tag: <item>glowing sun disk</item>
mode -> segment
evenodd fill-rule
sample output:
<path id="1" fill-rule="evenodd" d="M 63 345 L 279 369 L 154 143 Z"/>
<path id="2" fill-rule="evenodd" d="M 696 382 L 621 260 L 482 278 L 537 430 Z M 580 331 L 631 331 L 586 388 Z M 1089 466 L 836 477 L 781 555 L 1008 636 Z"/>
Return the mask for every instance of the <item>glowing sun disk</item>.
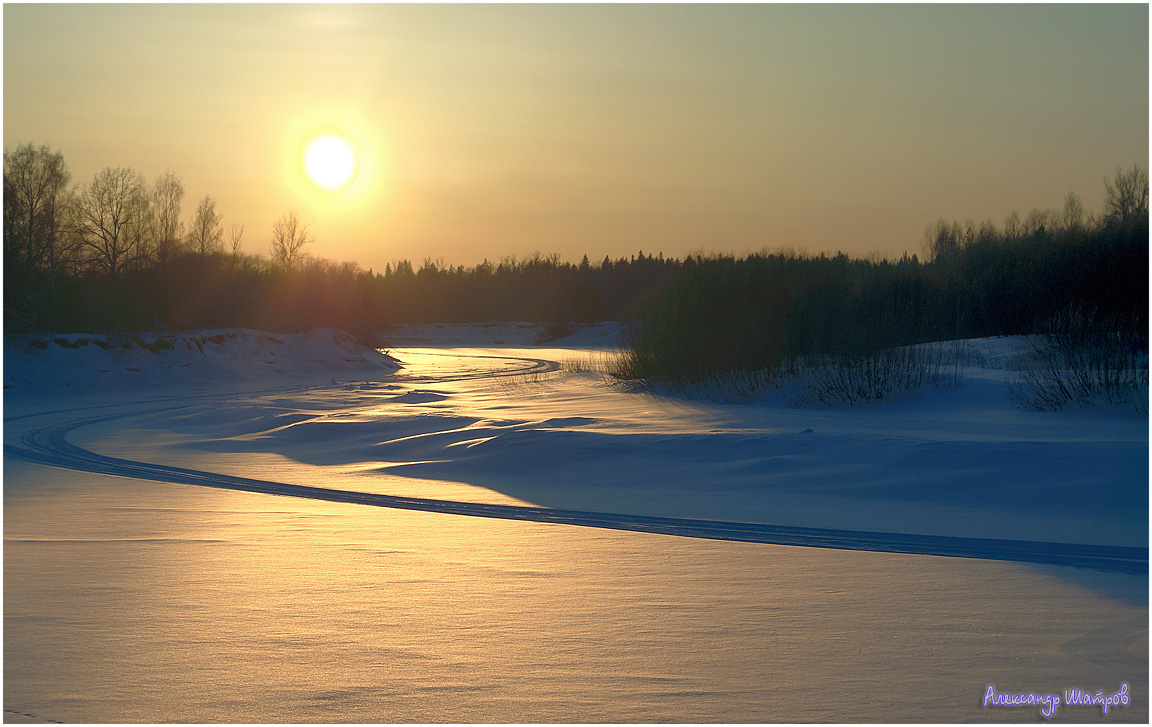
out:
<path id="1" fill-rule="evenodd" d="M 358 160 L 355 150 L 346 139 L 336 133 L 326 133 L 314 137 L 306 142 L 303 158 L 303 167 L 308 177 L 319 186 L 328 189 L 336 189 L 346 186 L 354 180 L 358 172 Z"/>

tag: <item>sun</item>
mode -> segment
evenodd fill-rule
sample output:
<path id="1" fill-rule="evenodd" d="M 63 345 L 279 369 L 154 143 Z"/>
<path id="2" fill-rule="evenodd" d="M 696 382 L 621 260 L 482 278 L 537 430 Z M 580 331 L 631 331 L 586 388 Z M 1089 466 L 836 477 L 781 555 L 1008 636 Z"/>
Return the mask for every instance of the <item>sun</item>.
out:
<path id="1" fill-rule="evenodd" d="M 355 180 L 359 171 L 359 160 L 356 148 L 349 139 L 337 131 L 325 130 L 309 136 L 301 146 L 301 167 L 306 177 L 323 190 L 337 190 L 345 188 Z"/>

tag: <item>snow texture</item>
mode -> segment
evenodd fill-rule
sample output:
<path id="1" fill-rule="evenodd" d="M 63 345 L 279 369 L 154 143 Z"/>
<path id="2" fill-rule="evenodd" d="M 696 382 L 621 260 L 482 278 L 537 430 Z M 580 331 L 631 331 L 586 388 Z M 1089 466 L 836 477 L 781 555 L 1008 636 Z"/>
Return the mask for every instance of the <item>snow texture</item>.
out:
<path id="1" fill-rule="evenodd" d="M 82 393 L 95 391 L 128 393 L 143 388 L 235 384 L 339 374 L 385 375 L 399 368 L 388 356 L 359 345 L 349 334 L 326 328 L 298 334 L 271 334 L 242 328 L 175 334 L 75 334 L 6 336 L 4 350 L 4 387 L 7 393 L 50 392 L 70 389 Z"/>
<path id="2" fill-rule="evenodd" d="M 1131 705 L 1102 715 L 1097 707 L 1060 707 L 1058 720 L 1147 722 L 1148 421 L 1114 409 L 1024 412 L 1008 396 L 1006 376 L 1023 343 L 1015 339 L 973 340 L 960 387 L 924 388 L 896 402 L 842 409 L 792 408 L 774 397 L 738 406 L 634 391 L 570 361 L 593 361 L 621 343 L 619 327 L 583 326 L 541 348 L 542 326 L 408 327 L 393 333 L 391 356 L 365 351 L 337 331 L 274 337 L 252 331 L 205 332 L 174 338 L 170 349 L 147 337 L 7 339 L 5 347 L 5 719 L 77 722 L 649 722 L 1037 721 L 1035 707 L 980 706 L 989 683 L 1001 692 L 1131 689 Z"/>
<path id="3" fill-rule="evenodd" d="M 160 464 L 170 463 L 170 451 L 149 452 L 164 431 L 187 452 L 211 453 L 222 474 L 261 480 L 273 479 L 251 465 L 259 458 L 276 462 L 278 481 L 305 486 L 332 481 L 334 471 L 349 476 L 342 489 L 408 497 L 457 500 L 428 482 L 463 486 L 470 501 L 586 512 L 740 522 L 878 533 L 1148 548 L 1148 433 L 1146 421 L 1113 409 L 1053 412 L 1024 412 L 1010 398 L 1006 382 L 1011 361 L 1025 346 L 1018 338 L 972 340 L 960 387 L 924 388 L 899 401 L 845 409 L 793 408 L 771 397 L 753 404 L 729 405 L 625 390 L 597 373 L 559 370 L 563 361 L 605 355 L 604 348 L 393 348 L 394 358 L 359 348 L 347 335 L 332 331 L 276 337 L 247 330 L 178 336 L 170 349 L 153 353 L 144 345 L 78 346 L 78 335 L 40 348 L 6 346 L 5 382 L 20 391 L 64 390 L 143 395 L 152 383 L 179 397 L 181 384 L 217 383 L 218 396 L 165 405 L 157 412 L 126 410 L 113 422 L 70 429 L 69 440 L 91 442 L 93 452 Z M 397 340 L 445 339 L 480 344 L 538 335 L 541 325 L 407 327 Z M 618 346 L 622 330 L 603 324 L 565 331 L 578 342 Z M 310 387 L 293 395 L 268 394 L 289 382 Z M 117 452 L 118 439 L 131 445 Z"/>

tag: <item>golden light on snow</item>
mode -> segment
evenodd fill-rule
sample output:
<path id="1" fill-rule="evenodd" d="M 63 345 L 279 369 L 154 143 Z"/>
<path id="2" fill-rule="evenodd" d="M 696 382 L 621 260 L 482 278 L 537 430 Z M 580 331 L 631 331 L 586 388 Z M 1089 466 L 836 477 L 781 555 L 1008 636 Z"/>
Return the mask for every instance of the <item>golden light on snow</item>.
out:
<path id="1" fill-rule="evenodd" d="M 301 163 L 302 169 L 307 178 L 320 187 L 327 190 L 343 189 L 355 180 L 359 171 L 359 158 L 355 147 L 342 133 L 329 130 L 312 134 L 302 145 Z"/>

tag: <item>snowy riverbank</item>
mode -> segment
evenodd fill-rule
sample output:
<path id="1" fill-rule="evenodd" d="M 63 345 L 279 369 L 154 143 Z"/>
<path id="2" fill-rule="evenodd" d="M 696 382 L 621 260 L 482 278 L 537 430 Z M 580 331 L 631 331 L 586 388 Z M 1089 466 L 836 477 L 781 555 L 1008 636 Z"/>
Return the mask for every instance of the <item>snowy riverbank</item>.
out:
<path id="1" fill-rule="evenodd" d="M 450 328 L 444 338 L 474 347 L 433 346 L 435 327 L 407 331 L 426 342 L 371 355 L 332 331 L 271 342 L 255 332 L 165 349 L 54 343 L 23 352 L 6 348 L 5 465 L 6 710 L 64 721 L 629 721 L 1035 721 L 1035 708 L 980 707 L 989 683 L 1002 692 L 1131 689 L 1131 706 L 1107 714 L 1063 706 L 1060 715 L 1074 720 L 1147 721 L 1147 570 L 1072 567 L 1077 561 L 1020 558 L 1034 540 L 1045 553 L 1148 552 L 1148 421 L 1115 409 L 1031 413 L 1019 408 L 1007 393 L 1007 366 L 1021 348 L 1015 339 L 973 340 L 960 387 L 922 388 L 897 401 L 846 409 L 792 408 L 776 397 L 737 406 L 636 391 L 564 361 L 587 361 L 612 347 L 509 346 L 505 330 Z M 932 550 L 941 536 L 1018 541 L 1002 552 Z M 926 543 L 917 551 L 852 552 L 831 527 L 886 535 L 847 544 L 882 551 L 884 542 Z M 746 533 L 797 532 L 820 527 L 810 540 L 737 541 Z M 780 692 L 819 694 L 807 703 L 780 701 Z M 666 529 L 640 531 L 656 517 L 673 518 Z M 913 684 L 917 689 L 896 698 L 887 688 Z M 723 521 L 706 533 L 698 520 Z"/>
<path id="2" fill-rule="evenodd" d="M 170 340 L 170 347 L 152 352 L 148 340 L 81 344 L 77 335 L 19 352 L 6 347 L 6 415 L 36 411 L 48 395 L 61 407 L 82 400 L 89 406 L 140 404 L 138 414 L 68 434 L 97 453 L 307 486 L 327 486 L 381 494 L 598 512 L 922 535 L 1148 547 L 1148 422 L 1116 408 L 1047 412 L 1023 411 L 1008 393 L 1009 364 L 1025 349 L 1019 338 L 968 341 L 960 386 L 925 387 L 893 402 L 843 408 L 791 407 L 779 396 L 740 406 L 629 390 L 592 371 L 562 370 L 561 362 L 593 358 L 619 342 L 619 325 L 603 324 L 566 331 L 572 339 L 602 347 L 510 347 L 508 341 L 539 336 L 539 326 L 503 324 L 496 326 L 421 326 L 391 331 L 397 342 L 447 340 L 442 346 L 393 348 L 390 356 L 358 347 L 347 335 L 332 331 L 276 337 L 251 331 L 211 332 Z M 182 399 L 178 406 L 145 413 L 148 398 Z M 488 347 L 455 348 L 460 340 Z"/>
<path id="3" fill-rule="evenodd" d="M 118 392 L 123 395 L 153 387 L 222 386 L 261 383 L 270 385 L 337 375 L 384 376 L 400 368 L 392 358 L 357 343 L 349 334 L 331 329 L 320 329 L 298 334 L 271 334 L 244 328 L 171 334 L 49 334 L 5 337 L 4 347 L 4 394 Z"/>

